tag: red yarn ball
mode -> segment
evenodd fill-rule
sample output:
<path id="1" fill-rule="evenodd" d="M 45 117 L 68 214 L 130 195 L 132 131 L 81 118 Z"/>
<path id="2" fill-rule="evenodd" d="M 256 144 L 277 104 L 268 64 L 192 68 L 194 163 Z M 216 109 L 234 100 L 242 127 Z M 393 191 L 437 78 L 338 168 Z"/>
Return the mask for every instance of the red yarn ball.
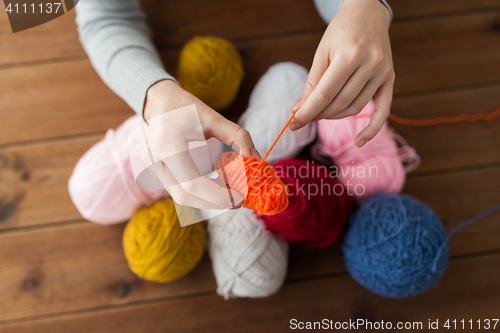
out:
<path id="1" fill-rule="evenodd" d="M 347 189 L 335 178 L 325 166 L 296 159 L 285 159 L 273 164 L 277 175 L 288 187 L 288 196 L 289 204 L 287 209 L 280 213 L 272 216 L 260 216 L 268 229 L 281 236 L 291 243 L 299 243 L 305 247 L 316 248 L 325 247 L 333 243 L 338 237 L 345 223 L 349 218 L 353 208 L 353 199 L 346 193 Z"/>

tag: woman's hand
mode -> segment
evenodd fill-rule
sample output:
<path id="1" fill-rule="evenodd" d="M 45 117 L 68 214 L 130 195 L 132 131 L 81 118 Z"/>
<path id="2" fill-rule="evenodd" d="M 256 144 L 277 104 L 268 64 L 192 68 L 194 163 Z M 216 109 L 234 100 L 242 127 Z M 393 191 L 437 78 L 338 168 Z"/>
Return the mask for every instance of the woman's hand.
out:
<path id="1" fill-rule="evenodd" d="M 176 203 L 202 209 L 224 209 L 234 207 L 243 200 L 242 195 L 234 191 L 229 195 L 227 189 L 200 174 L 196 165 L 188 153 L 187 145 L 188 141 L 202 141 L 213 137 L 224 143 L 230 143 L 235 150 L 240 152 L 243 156 L 261 158 L 254 145 L 249 132 L 225 118 L 194 96 L 181 88 L 175 81 L 165 80 L 155 84 L 148 90 L 144 114 L 144 118 L 149 124 L 148 136 L 149 144 L 153 156 L 162 160 L 160 167 L 152 168 L 156 175 L 164 178 L 167 190 Z M 196 112 L 181 112 L 184 110 L 172 111 L 195 104 Z"/>
<path id="2" fill-rule="evenodd" d="M 389 115 L 392 98 L 395 75 L 394 72 L 388 30 L 390 22 L 390 14 L 386 7 L 377 0 L 344 0 L 342 6 L 327 28 L 316 51 L 306 85 L 301 97 L 292 110 L 296 115 L 290 127 L 293 131 L 298 129 L 310 122 L 322 119 L 337 119 L 358 114 L 374 95 L 375 97 L 375 110 L 368 126 L 358 134 L 355 140 L 355 144 L 360 147 L 375 136 L 382 126 Z"/>

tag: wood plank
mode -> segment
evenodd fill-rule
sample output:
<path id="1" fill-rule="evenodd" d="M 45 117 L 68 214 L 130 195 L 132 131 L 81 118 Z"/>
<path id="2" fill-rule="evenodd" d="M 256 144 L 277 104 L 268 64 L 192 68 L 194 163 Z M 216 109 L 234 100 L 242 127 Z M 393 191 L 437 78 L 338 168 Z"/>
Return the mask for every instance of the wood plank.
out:
<path id="1" fill-rule="evenodd" d="M 212 35 L 227 38 L 233 41 L 239 41 L 245 39 L 255 39 L 262 36 L 269 36 L 283 34 L 288 35 L 311 30 L 323 31 L 327 26 L 320 17 L 315 8 L 313 1 L 259 0 L 249 2 L 228 0 L 209 1 L 190 0 L 186 1 L 149 1 L 144 4 L 144 10 L 150 14 L 148 22 L 155 33 L 156 44 L 161 49 L 175 45 L 181 45 L 196 35 Z"/>
<path id="2" fill-rule="evenodd" d="M 0 66 L 16 64 L 26 62 L 37 61 L 86 55 L 79 41 L 75 21 L 75 10 L 45 24 L 23 31 L 16 33 L 12 32 L 6 13 L 0 14 Z"/>
<path id="3" fill-rule="evenodd" d="M 488 168 L 421 176 L 410 177 L 407 182 L 403 191 L 428 204 L 441 218 L 448 230 L 456 226 L 480 212 L 500 203 L 500 166 Z M 500 235 L 500 212 L 479 221 L 474 225 L 466 228 L 456 234 L 451 238 L 450 247 L 452 254 L 461 254 L 499 249 L 498 242 Z"/>
<path id="4" fill-rule="evenodd" d="M 9 229 L 79 219 L 81 217 L 72 204 L 67 191 L 67 182 L 78 159 L 94 144 L 102 138 L 102 133 L 86 137 L 60 140 L 51 142 L 0 149 L 1 209 L 2 213 L 0 225 L 0 229 Z M 409 193 L 415 192 L 433 205 L 434 201 L 439 206 L 441 198 L 435 197 L 430 201 L 425 198 L 437 194 L 436 187 L 447 188 L 456 184 L 467 184 L 471 182 L 478 185 L 473 192 L 464 193 L 462 197 L 456 201 L 459 209 L 454 211 L 453 220 L 458 220 L 469 213 L 486 208 L 486 203 L 493 205 L 497 199 L 493 196 L 485 197 L 484 205 L 472 206 L 465 212 L 462 205 L 478 197 L 475 193 L 491 193 L 484 189 L 490 189 L 493 194 L 500 184 L 500 180 L 494 174 L 490 174 L 489 168 L 484 170 L 470 171 L 470 176 L 462 177 L 461 173 L 453 173 L 448 176 L 436 175 L 426 175 L 422 177 L 411 177 L 407 185 L 417 181 L 417 185 L 409 188 Z M 446 143 L 462 134 L 453 131 L 441 133 L 437 129 L 432 131 L 410 132 L 404 133 L 410 140 L 422 145 L 426 147 L 420 154 L 425 162 L 427 155 L 431 161 L 424 163 L 424 170 L 428 172 L 450 167 L 457 167 L 476 156 L 483 157 L 477 163 L 499 162 L 494 143 L 483 143 L 479 140 L 472 140 L 470 155 L 459 151 L 460 146 L 456 147 L 455 155 L 451 154 L 440 156 L 449 157 L 450 161 L 445 163 L 438 155 L 432 154 L 432 145 L 443 152 L 446 148 Z M 469 128 L 461 129 L 465 134 L 469 131 L 490 133 L 485 138 L 495 138 L 494 129 L 488 131 L 478 122 L 478 127 L 468 124 L 474 131 Z M 436 141 L 425 141 L 425 135 L 433 134 Z M 455 139 L 467 148 L 468 140 Z M 485 147 L 485 151 L 478 153 L 481 145 Z M 424 181 L 434 176 L 438 180 Z M 443 216 L 448 219 L 447 212 L 443 209 Z M 464 156 L 452 158 L 460 154 Z M 442 137 L 447 134 L 450 138 Z M 476 165 L 472 160 L 471 165 Z M 458 189 L 457 193 L 463 193 Z"/>
<path id="5" fill-rule="evenodd" d="M 209 261 L 206 257 L 201 264 L 189 275 L 172 283 L 164 284 L 152 283 L 141 280 L 130 271 L 125 260 L 121 243 L 124 225 L 105 227 L 86 222 L 79 222 L 54 228 L 2 234 L 0 245 L 1 260 L 0 307 L 0 321 L 14 318 L 75 310 L 105 305 L 120 304 L 136 301 L 210 290 L 215 290 L 215 282 Z"/>
<path id="6" fill-rule="evenodd" d="M 500 81 L 500 60 L 496 55 L 500 53 L 499 33 L 494 29 L 500 9 L 491 13 L 473 14 L 469 15 L 428 19 L 424 21 L 399 22 L 392 25 L 391 36 L 396 74 L 395 95 L 483 83 Z M 243 56 L 246 76 L 236 103 L 223 113 L 235 121 L 248 104 L 248 96 L 260 76 L 273 64 L 284 61 L 292 61 L 310 69 L 314 52 L 323 33 L 319 32 L 294 36 L 288 36 L 236 43 Z M 176 50 L 162 52 L 164 62 L 171 73 L 175 73 L 175 65 L 179 56 Z"/>
<path id="7" fill-rule="evenodd" d="M 461 11 L 470 11 L 490 9 L 498 9 L 499 5 L 498 0 L 479 0 L 475 1 L 463 0 L 443 0 L 439 1 L 427 0 L 422 0 L 417 2 L 402 0 L 393 0 L 389 2 L 394 14 L 394 20 L 397 21 L 401 19 L 405 19 L 429 15 L 434 15 L 451 13 Z"/>
<path id="8" fill-rule="evenodd" d="M 472 14 L 396 23 L 391 26 L 390 31 L 394 63 L 396 73 L 395 94 L 438 89 L 490 82 L 498 82 L 500 78 L 500 33 L 498 26 L 498 18 L 500 14 L 500 10 L 492 10 L 486 13 Z"/>
<path id="9" fill-rule="evenodd" d="M 249 2 L 236 2 L 229 0 L 210 1 L 194 0 L 179 2 L 161 2 L 153 0 L 142 0 L 143 8 L 148 15 L 148 22 L 154 32 L 156 44 L 161 48 L 182 44 L 195 35 L 214 35 L 237 40 L 265 35 L 288 34 L 315 29 L 324 29 L 325 25 L 316 12 L 312 1 L 261 0 Z M 86 55 L 78 39 L 75 21 L 75 11 L 73 10 L 58 19 L 25 31 L 13 34 L 6 15 L 0 16 L 0 45 L 4 45 L 0 54 L 0 66 L 25 62 Z M 426 0 L 417 3 L 400 0 L 393 0 L 391 4 L 395 14 L 395 21 L 417 16 L 448 13 L 456 11 L 481 10 L 498 7 L 497 0 L 479 0 L 475 1 L 459 0 L 446 0 L 438 1 Z"/>
<path id="10" fill-rule="evenodd" d="M 444 277 L 433 289 L 419 296 L 401 300 L 388 299 L 377 296 L 362 288 L 346 275 L 288 284 L 276 295 L 265 299 L 241 299 L 226 301 L 215 295 L 205 295 L 194 298 L 161 301 L 89 312 L 65 315 L 30 321 L 9 324 L 2 327 L 2 332 L 75 332 L 108 332 L 118 330 L 122 332 L 262 332 L 288 332 L 290 328 L 290 319 L 294 318 L 300 321 L 320 321 L 325 318 L 340 322 L 364 318 L 370 321 L 401 322 L 408 321 L 412 322 L 419 321 L 428 326 L 428 319 L 438 320 L 442 326 L 447 319 L 475 319 L 496 318 L 500 293 L 497 277 L 500 273 L 500 254 L 452 261 L 448 270 Z M 447 330 L 441 326 L 440 332 Z"/>
<path id="11" fill-rule="evenodd" d="M 8 305 L 0 314 L 0 321 L 77 310 L 169 297 L 187 296 L 199 293 L 214 293 L 215 286 L 208 257 L 193 274 L 174 283 L 163 285 L 141 282 L 128 271 L 122 252 L 121 238 L 123 225 L 104 227 L 89 223 L 75 222 L 59 226 L 6 232 L 0 233 L 0 282 L 0 304 Z M 477 212 L 500 202 L 500 195 L 497 190 L 500 185 L 500 167 L 441 175 L 412 177 L 404 191 L 429 204 L 443 219 L 448 229 L 456 225 Z M 345 271 L 338 246 L 320 250 L 307 250 L 294 247 L 291 253 L 289 275 L 290 280 L 301 280 L 328 274 L 338 274 Z M 498 213 L 480 221 L 456 234 L 451 241 L 451 256 L 499 249 L 500 226 Z M 58 201 L 47 194 L 46 205 Z M 24 206 L 25 214 L 38 211 L 28 206 Z M 58 211 L 54 209 L 53 215 L 56 219 Z"/>
<path id="12" fill-rule="evenodd" d="M 68 194 L 68 180 L 78 159 L 94 144 L 104 137 L 100 134 L 85 138 L 67 139 L 61 142 L 54 142 L 9 148 L 0 150 L 0 230 L 17 228 L 35 225 L 80 219 L 80 215 L 74 206 Z"/>
<path id="13" fill-rule="evenodd" d="M 0 83 L 0 117 L 2 121 L 0 125 L 0 144 L 65 136 L 104 131 L 115 127 L 135 113 L 103 83 L 94 70 L 88 60 L 79 61 L 45 64 L 37 66 L 6 69 L 2 70 L 2 79 Z"/>
<path id="14" fill-rule="evenodd" d="M 178 2 L 170 1 L 142 0 L 143 9 L 148 15 L 148 22 L 154 33 L 156 45 L 161 48 L 180 46 L 195 35 L 213 35 L 228 38 L 235 41 L 265 35 L 288 34 L 317 29 L 322 30 L 327 26 L 319 17 L 312 1 L 261 0 L 248 2 L 241 2 L 229 0 L 210 1 L 196 0 Z M 6 15 L 0 16 L 0 44 L 5 46 L 1 48 L 0 57 L 0 66 L 32 61 L 36 61 L 75 56 L 86 56 L 79 41 L 75 19 L 75 11 L 73 10 L 58 19 L 37 27 L 21 32 L 13 34 Z"/>
<path id="15" fill-rule="evenodd" d="M 104 85 L 95 73 L 88 60 L 77 61 L 3 70 L 0 85 L 0 115 L 4 121 L 0 124 L 0 144 L 100 131 L 116 126 L 130 115 L 130 109 Z M 425 22 L 405 22 L 394 24 L 392 29 L 395 63 L 397 75 L 395 90 L 398 94 L 490 82 L 498 82 L 500 78 L 500 45 L 497 41 L 499 36 L 492 27 L 499 12 L 425 20 Z M 236 103 L 223 114 L 235 120 L 246 107 L 249 95 L 258 79 L 272 64 L 282 61 L 293 61 L 309 68 L 316 47 L 322 33 L 309 33 L 300 35 L 279 37 L 236 43 L 242 51 L 247 75 Z M 174 73 L 179 50 L 170 50 L 162 54 L 169 71 Z"/>
<path id="16" fill-rule="evenodd" d="M 462 167 L 469 167 L 500 162 L 499 144 L 500 140 L 500 118 L 492 121 L 484 121 L 472 123 L 466 123 L 417 127 L 400 125 L 390 121 L 391 126 L 415 148 L 422 158 L 421 165 L 414 173 L 427 172 Z M 393 100 L 392 113 L 402 117 L 418 119 L 425 118 L 433 118 L 437 116 L 453 116 L 464 114 L 488 113 L 500 107 L 500 84 L 490 86 L 446 92 L 432 93 L 413 96 L 398 96 Z"/>

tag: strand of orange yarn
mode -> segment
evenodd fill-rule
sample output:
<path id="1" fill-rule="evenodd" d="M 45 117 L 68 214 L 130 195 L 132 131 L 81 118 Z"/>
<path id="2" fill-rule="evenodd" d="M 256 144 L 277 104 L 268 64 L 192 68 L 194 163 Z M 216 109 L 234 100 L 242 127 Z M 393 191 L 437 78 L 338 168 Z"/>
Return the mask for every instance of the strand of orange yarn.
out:
<path id="1" fill-rule="evenodd" d="M 275 215 L 285 210 L 288 206 L 288 188 L 280 179 L 276 174 L 276 170 L 265 160 L 293 119 L 294 115 L 292 116 L 277 137 L 261 161 L 253 157 L 249 158 L 242 156 L 235 152 L 224 153 L 216 164 L 216 169 L 218 173 L 225 182 L 228 189 L 231 188 L 245 195 L 242 206 L 255 211 L 260 215 Z"/>
<path id="2" fill-rule="evenodd" d="M 440 117 L 421 119 L 413 119 L 401 117 L 397 116 L 393 114 L 389 114 L 389 120 L 399 124 L 411 126 L 426 126 L 442 124 L 452 124 L 464 122 L 490 121 L 500 116 L 500 107 L 492 112 L 488 113 L 481 113 L 470 115 L 461 115 L 449 117 L 442 116 Z M 356 115 L 357 118 L 368 117 L 372 115 Z"/>
<path id="3" fill-rule="evenodd" d="M 288 190 L 285 184 L 276 176 L 276 170 L 265 161 L 268 156 L 286 129 L 294 118 L 294 113 L 279 134 L 261 161 L 259 161 L 254 158 L 249 158 L 242 156 L 235 152 L 224 153 L 216 164 L 217 171 L 225 182 L 227 187 L 234 189 L 245 195 L 242 205 L 247 208 L 255 211 L 260 215 L 275 215 L 285 210 L 288 206 Z M 440 124 L 451 124 L 463 122 L 473 122 L 483 120 L 492 120 L 500 116 L 500 108 L 488 114 L 481 113 L 473 115 L 461 115 L 453 117 L 441 117 L 422 119 L 412 119 L 396 116 L 392 114 L 388 115 L 390 120 L 400 124 L 414 126 L 424 126 Z"/>

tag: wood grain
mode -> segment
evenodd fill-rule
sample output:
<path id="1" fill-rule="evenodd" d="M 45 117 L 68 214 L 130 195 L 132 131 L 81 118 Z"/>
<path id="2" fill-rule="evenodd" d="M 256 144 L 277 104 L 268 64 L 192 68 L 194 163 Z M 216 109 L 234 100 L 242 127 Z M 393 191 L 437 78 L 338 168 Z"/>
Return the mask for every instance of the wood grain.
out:
<path id="1" fill-rule="evenodd" d="M 446 17 L 396 23 L 391 26 L 390 31 L 392 49 L 396 74 L 395 94 L 446 88 L 490 82 L 498 82 L 500 78 L 500 33 L 499 25 L 500 21 L 500 10 L 492 10 L 486 13 L 466 14 Z"/>
<path id="2" fill-rule="evenodd" d="M 123 225 L 104 227 L 89 223 L 74 222 L 69 224 L 23 231 L 0 232 L 0 281 L 7 281 L 0 284 L 0 304 L 8 305 L 0 314 L 0 321 L 70 311 L 178 296 L 186 297 L 201 293 L 214 293 L 215 285 L 207 257 L 192 274 L 174 283 L 164 285 L 142 282 L 129 272 L 122 253 L 121 238 Z M 500 202 L 500 194 L 495 191 L 500 185 L 500 167 L 487 169 L 410 178 L 404 191 L 429 204 L 442 218 L 449 229 L 478 212 Z M 339 247 L 335 247 L 319 250 L 307 250 L 294 247 L 290 259 L 289 279 L 293 281 L 331 274 L 340 274 L 345 272 Z M 499 250 L 500 225 L 498 225 L 499 213 L 482 220 L 458 233 L 451 239 L 451 256 Z M 24 206 L 24 212 L 30 212 L 30 208 Z M 47 205 L 56 200 L 48 198 Z M 54 220 L 58 217 L 54 211 Z"/>
<path id="3" fill-rule="evenodd" d="M 86 222 L 76 222 L 59 227 L 25 232 L 12 232 L 1 235 L 0 251 L 1 255 L 0 274 L 2 281 L 0 285 L 0 306 L 2 310 L 0 314 L 0 321 L 15 318 L 76 310 L 99 306 L 126 303 L 136 301 L 193 293 L 215 289 L 215 281 L 207 258 L 189 275 L 175 282 L 166 284 L 150 283 L 139 279 L 130 271 L 124 258 L 121 241 L 124 225 L 105 227 Z"/>
<path id="4" fill-rule="evenodd" d="M 61 58 L 76 57 L 74 56 L 86 57 L 83 49 L 79 41 L 75 21 L 75 12 L 74 10 L 54 20 L 42 25 L 23 31 L 13 34 L 7 16 L 3 11 L 3 7 L 1 5 L 2 10 L 2 15 L 0 15 L 0 66 L 13 65 L 21 63 L 43 61 Z"/>
<path id="5" fill-rule="evenodd" d="M 190 299 L 169 300 L 53 317 L 31 321 L 14 323 L 2 327 L 2 332 L 68 332 L 108 332 L 112 331 L 133 332 L 288 332 L 290 328 L 290 320 L 294 318 L 300 321 L 320 321 L 325 318 L 335 321 L 349 321 L 363 318 L 372 322 L 384 320 L 396 323 L 400 321 L 421 321 L 426 326 L 429 319 L 439 320 L 441 325 L 449 318 L 480 319 L 498 317 L 497 306 L 500 294 L 497 277 L 500 273 L 500 254 L 452 261 L 443 279 L 431 290 L 419 296 L 401 300 L 383 298 L 370 293 L 357 284 L 347 275 L 330 277 L 288 284 L 276 295 L 262 300 L 242 299 L 226 301 L 215 295 L 204 295 Z M 447 331 L 441 327 L 438 332 Z"/>
<path id="6" fill-rule="evenodd" d="M 117 126 L 126 119 L 135 113 L 101 81 L 88 60 L 83 60 L 39 65 L 39 66 L 5 69 L 1 71 L 0 90 L 0 144 L 34 140 L 96 132 L 101 132 Z"/>
<path id="7" fill-rule="evenodd" d="M 441 125 L 418 127 L 399 125 L 390 121 L 389 124 L 415 148 L 422 158 L 421 164 L 415 173 L 426 172 L 462 167 L 469 167 L 500 162 L 500 117 L 492 121 L 482 121 L 474 123 L 464 123 L 448 125 Z M 439 116 L 455 116 L 463 114 L 471 115 L 479 113 L 489 113 L 500 107 L 500 84 L 495 85 L 468 89 L 462 89 L 455 91 L 421 94 L 414 96 L 399 96 L 394 99 L 392 107 L 392 113 L 399 116 L 413 119 L 432 118 Z"/>
<path id="8" fill-rule="evenodd" d="M 115 127 L 133 114 L 129 107 L 109 90 L 95 73 L 78 41 L 73 13 L 33 29 L 12 35 L 4 14 L 0 17 L 0 332 L 274 332 L 289 331 L 289 319 L 296 318 L 303 321 L 327 318 L 340 321 L 361 318 L 390 321 L 426 321 L 431 320 L 498 318 L 500 259 L 498 213 L 484 219 L 454 235 L 450 242 L 452 260 L 445 276 L 435 288 L 420 296 L 397 301 L 381 298 L 363 289 L 347 275 L 338 246 L 315 251 L 292 246 L 287 284 L 276 296 L 260 300 L 240 299 L 227 302 L 215 294 L 215 282 L 207 254 L 193 272 L 180 280 L 163 285 L 141 281 L 130 272 L 123 256 L 121 240 L 124 225 L 104 227 L 83 221 L 69 198 L 67 182 L 75 164 L 85 151 L 102 138 L 106 129 Z M 392 0 L 395 18 L 390 32 L 397 75 L 393 112 L 402 117 L 419 118 L 490 112 L 500 106 L 500 10 L 498 0 L 423 0 L 419 2 Z M 168 69 L 174 74 L 180 45 L 196 34 L 211 34 L 231 38 L 241 51 L 247 74 L 236 103 L 223 113 L 234 121 L 245 110 L 251 90 L 270 65 L 282 61 L 294 61 L 308 68 L 325 26 L 315 11 L 312 1 L 257 0 L 248 2 L 224 0 L 212 1 L 193 0 L 177 1 L 144 0 L 143 4 Z M 419 152 L 423 160 L 421 167 L 409 176 L 404 192 L 429 204 L 442 218 L 448 230 L 476 213 L 500 202 L 499 120 L 488 122 L 415 128 L 392 124 Z"/>
<path id="9" fill-rule="evenodd" d="M 148 22 L 154 32 L 156 44 L 162 49 L 181 45 L 195 35 L 216 35 L 234 40 L 253 39 L 263 36 L 294 33 L 316 29 L 321 30 L 326 26 L 317 13 L 312 1 L 293 0 L 295 1 L 277 0 L 267 1 L 263 0 L 244 2 L 227 0 L 209 1 L 198 0 L 182 1 L 173 1 L 141 0 L 144 11 L 148 14 Z M 86 56 L 79 41 L 75 21 L 75 9 L 58 19 L 37 27 L 13 35 L 6 15 L 0 16 L 0 45 L 8 45 L 8 47 L 0 47 L 0 66 L 78 56 Z M 410 2 L 403 0 L 392 0 L 391 5 L 394 12 L 395 22 L 418 16 L 452 13 L 456 11 L 464 11 L 494 9 L 499 7 L 497 0 L 443 0 L 439 1 L 427 0 L 417 2 Z"/>
<path id="10" fill-rule="evenodd" d="M 62 142 L 52 142 L 2 149 L 0 155 L 0 230 L 18 228 L 29 226 L 80 219 L 81 217 L 70 199 L 68 191 L 68 180 L 78 159 L 94 144 L 104 136 L 100 134 L 83 138 L 67 139 Z"/>
<path id="11" fill-rule="evenodd" d="M 88 60 L 30 66 L 3 70 L 0 85 L 0 115 L 4 121 L 0 124 L 0 144 L 101 131 L 115 126 L 132 114 L 129 108 L 103 84 L 92 68 Z M 394 24 L 391 31 L 393 37 L 394 55 L 397 77 L 395 88 L 397 95 L 483 83 L 500 81 L 500 34 L 492 28 L 500 11 L 491 13 L 466 15 L 426 20 L 425 24 L 413 21 Z M 298 35 L 268 38 L 237 43 L 243 54 L 246 76 L 236 103 L 223 113 L 234 121 L 246 108 L 248 97 L 258 79 L 275 62 L 292 61 L 309 68 L 316 47 L 322 33 L 306 33 Z M 178 49 L 161 53 L 169 71 L 175 73 Z M 489 109 L 491 102 L 485 102 L 478 102 L 479 108 Z"/>
<path id="12" fill-rule="evenodd" d="M 449 172 L 431 175 L 410 177 L 407 182 L 403 191 L 430 205 L 441 218 L 449 230 L 480 212 L 500 203 L 500 166 L 487 168 L 475 169 L 465 171 Z M 460 254 L 498 249 L 498 238 L 500 234 L 500 213 L 482 219 L 475 224 L 457 233 L 450 241 L 451 253 Z"/>
<path id="13" fill-rule="evenodd" d="M 16 146 L 0 150 L 0 229 L 10 229 L 78 219 L 82 216 L 77 212 L 67 192 L 67 182 L 77 161 L 90 147 L 103 138 L 103 133 L 79 138 L 57 140 L 45 143 Z M 443 198 L 434 197 L 439 187 L 448 188 L 457 184 L 469 184 L 474 191 L 464 192 L 456 188 L 457 195 L 464 195 L 456 202 L 460 206 L 456 215 L 452 215 L 453 220 L 458 220 L 461 215 L 487 208 L 485 205 L 473 206 L 465 212 L 463 204 L 478 197 L 477 193 L 486 193 L 483 202 L 493 204 L 498 199 L 496 195 L 491 196 L 489 191 L 496 194 L 495 187 L 500 185 L 500 180 L 493 174 L 487 173 L 489 169 L 472 171 L 471 176 L 462 177 L 459 172 L 451 173 L 448 178 L 440 173 L 432 176 L 432 171 L 437 171 L 460 167 L 462 164 L 472 166 L 490 162 L 498 163 L 498 156 L 495 141 L 489 144 L 470 137 L 462 139 L 453 139 L 461 134 L 461 132 L 448 131 L 443 133 L 438 129 L 431 131 L 425 128 L 419 132 L 410 132 L 407 136 L 425 148 L 421 154 L 424 162 L 429 155 L 429 162 L 424 163 L 426 173 L 416 173 L 417 177 L 410 176 L 408 187 L 415 181 L 418 185 L 408 188 L 408 194 L 418 193 L 423 200 L 438 207 Z M 471 148 L 463 152 L 456 150 L 455 154 L 443 155 L 450 156 L 450 161 L 439 158 L 439 154 L 433 155 L 432 148 L 446 150 L 446 142 L 460 141 L 466 148 L 469 143 Z M 477 127 L 469 123 L 467 128 L 460 129 L 465 133 L 482 131 L 488 135 L 483 138 L 495 138 L 499 132 L 493 128 L 486 131 L 488 125 L 477 123 Z M 437 144 L 433 141 L 425 141 L 427 135 L 443 141 Z M 450 212 L 440 211 L 445 218 L 449 220 L 449 214 L 455 212 L 455 206 Z M 436 176 L 436 181 L 425 181 Z M 476 156 L 484 158 L 475 161 Z M 482 146 L 485 150 L 478 153 Z M 428 195 L 434 199 L 428 201 Z M 455 157 L 460 153 L 461 157 Z M 446 193 L 441 194 L 446 197 Z"/>
<path id="14" fill-rule="evenodd" d="M 450 1 L 446 0 L 442 1 L 424 0 L 419 1 L 391 0 L 390 5 L 394 13 L 394 20 L 397 21 L 401 19 L 407 19 L 424 16 L 449 14 L 456 12 L 476 11 L 492 9 L 499 9 L 499 3 L 495 0 L 479 0 L 475 1 L 463 0 L 452 0 Z"/>

